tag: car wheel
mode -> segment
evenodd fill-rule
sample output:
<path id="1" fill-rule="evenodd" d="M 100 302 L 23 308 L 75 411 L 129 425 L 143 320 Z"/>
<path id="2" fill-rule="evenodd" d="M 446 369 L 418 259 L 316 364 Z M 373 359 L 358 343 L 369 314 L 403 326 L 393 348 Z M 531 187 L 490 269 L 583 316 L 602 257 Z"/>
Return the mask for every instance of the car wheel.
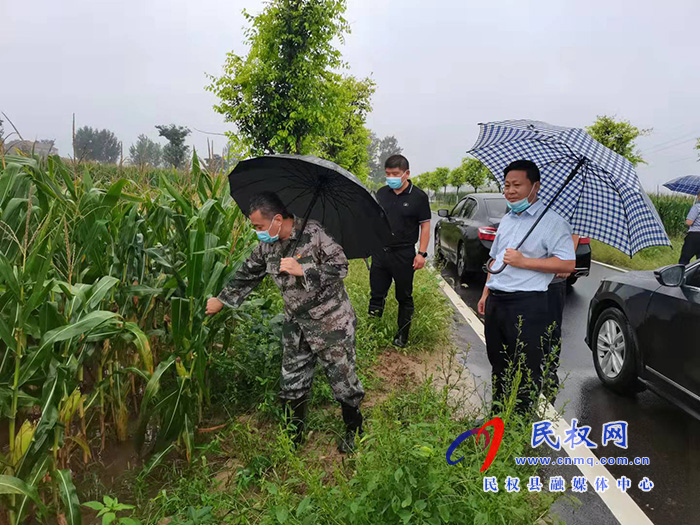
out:
<path id="1" fill-rule="evenodd" d="M 578 279 L 578 277 L 574 276 L 569 276 L 566 281 L 566 285 L 570 288 L 574 286 Z"/>
<path id="2" fill-rule="evenodd" d="M 436 230 L 434 240 L 435 238 L 434 245 L 435 261 L 438 263 L 443 263 L 445 260 L 441 247 L 439 232 Z"/>
<path id="3" fill-rule="evenodd" d="M 629 395 L 640 391 L 640 383 L 637 377 L 636 366 L 636 345 L 629 322 L 619 309 L 611 307 L 604 310 L 597 319 L 592 336 L 594 365 L 599 378 L 604 385 L 611 390 L 624 395 Z"/>
<path id="4" fill-rule="evenodd" d="M 461 281 L 466 281 L 470 277 L 470 273 L 466 271 L 466 263 L 463 244 L 461 242 L 458 247 L 457 258 L 457 275 Z"/>

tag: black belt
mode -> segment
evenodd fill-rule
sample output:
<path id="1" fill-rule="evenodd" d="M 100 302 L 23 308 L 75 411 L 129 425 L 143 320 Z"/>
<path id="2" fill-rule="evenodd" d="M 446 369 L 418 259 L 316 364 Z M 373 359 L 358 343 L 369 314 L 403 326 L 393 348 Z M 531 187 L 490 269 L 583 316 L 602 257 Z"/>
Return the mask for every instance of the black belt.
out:
<path id="1" fill-rule="evenodd" d="M 382 249 L 386 252 L 397 251 L 403 249 L 411 248 L 415 248 L 415 243 L 411 243 L 413 244 L 404 244 L 388 246 L 387 246 Z"/>
<path id="2" fill-rule="evenodd" d="M 542 294 L 546 294 L 546 291 L 521 291 L 509 292 L 497 290 L 490 290 L 489 294 L 498 297 L 525 297 Z"/>

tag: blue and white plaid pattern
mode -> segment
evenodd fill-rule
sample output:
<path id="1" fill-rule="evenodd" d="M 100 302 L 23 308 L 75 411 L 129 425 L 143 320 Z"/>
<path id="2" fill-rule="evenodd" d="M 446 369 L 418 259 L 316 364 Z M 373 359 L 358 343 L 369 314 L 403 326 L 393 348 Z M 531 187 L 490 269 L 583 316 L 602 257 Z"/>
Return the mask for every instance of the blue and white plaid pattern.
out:
<path id="1" fill-rule="evenodd" d="M 553 126 L 539 121 L 515 120 L 480 124 L 480 134 L 470 153 L 478 159 L 503 183 L 503 171 L 512 161 L 526 159 L 535 162 L 540 169 L 542 178 L 539 196 L 545 205 L 550 202 L 579 161 L 584 160 L 584 165 L 552 205 L 552 209 L 569 221 L 575 234 L 594 238 L 612 246 L 631 256 L 647 246 L 671 245 L 662 223 L 648 197 L 642 188 L 632 164 L 626 159 L 600 144 L 582 129 Z"/>
<path id="2" fill-rule="evenodd" d="M 700 193 L 700 176 L 694 175 L 688 175 L 686 176 L 680 177 L 663 184 L 663 186 L 673 191 L 696 196 Z"/>

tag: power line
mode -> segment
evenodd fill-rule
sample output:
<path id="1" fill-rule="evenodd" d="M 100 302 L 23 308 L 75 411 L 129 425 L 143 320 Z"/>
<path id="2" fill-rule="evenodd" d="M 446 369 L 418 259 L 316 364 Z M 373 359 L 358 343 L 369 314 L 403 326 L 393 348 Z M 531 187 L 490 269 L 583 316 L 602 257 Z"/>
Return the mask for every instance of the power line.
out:
<path id="1" fill-rule="evenodd" d="M 680 140 L 679 144 L 693 140 L 700 134 L 698 131 L 696 131 L 689 133 L 685 133 L 681 135 L 655 145 L 650 146 L 646 149 L 641 151 L 644 153 L 651 153 L 663 150 L 665 146 L 670 145 L 673 147 L 672 143 L 675 143 Z M 693 137 L 689 139 L 688 137 Z"/>

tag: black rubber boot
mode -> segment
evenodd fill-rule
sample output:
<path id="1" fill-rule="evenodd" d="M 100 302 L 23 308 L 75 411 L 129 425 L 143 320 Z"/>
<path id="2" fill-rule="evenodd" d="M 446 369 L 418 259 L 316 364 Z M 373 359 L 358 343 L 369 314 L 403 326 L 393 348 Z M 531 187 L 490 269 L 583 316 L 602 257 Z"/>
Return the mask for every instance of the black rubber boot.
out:
<path id="1" fill-rule="evenodd" d="M 295 447 L 298 447 L 303 441 L 307 414 L 308 404 L 306 397 L 304 397 L 294 400 L 282 399 L 283 409 L 283 413 L 285 418 L 285 422 L 292 427 L 292 441 Z"/>
<path id="2" fill-rule="evenodd" d="M 339 452 L 348 454 L 355 450 L 355 438 L 363 436 L 363 430 L 362 426 L 363 418 L 361 413 L 359 407 L 353 407 L 344 403 L 341 403 L 343 420 L 346 426 L 345 436 L 339 440 L 338 447 Z"/>
<path id="3" fill-rule="evenodd" d="M 406 347 L 408 343 L 413 313 L 414 308 L 407 308 L 409 307 L 402 308 L 400 305 L 398 316 L 398 324 L 399 328 L 394 338 L 393 345 L 402 348 Z"/>

